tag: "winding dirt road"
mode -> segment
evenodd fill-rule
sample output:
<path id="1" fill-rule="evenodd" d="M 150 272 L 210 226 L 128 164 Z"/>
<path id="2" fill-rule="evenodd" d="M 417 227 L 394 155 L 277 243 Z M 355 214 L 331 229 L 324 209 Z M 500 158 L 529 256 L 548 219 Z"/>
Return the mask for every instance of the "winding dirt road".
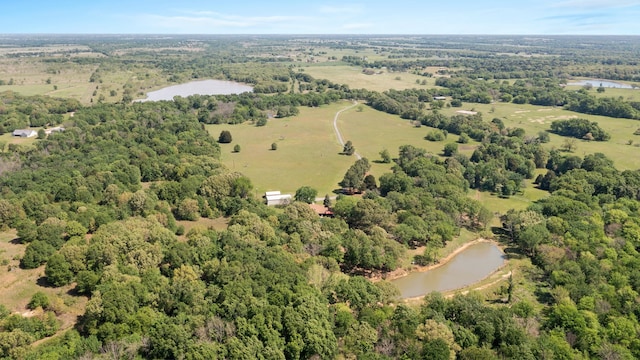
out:
<path id="1" fill-rule="evenodd" d="M 337 125 L 337 121 L 341 113 L 354 107 L 358 105 L 359 104 L 355 101 L 354 100 L 353 104 L 336 112 L 336 113 L 333 120 L 333 127 L 337 138 L 341 146 L 344 146 L 345 142 L 343 138 Z M 361 159 L 363 157 L 356 151 L 354 153 L 357 158 L 357 159 Z"/>

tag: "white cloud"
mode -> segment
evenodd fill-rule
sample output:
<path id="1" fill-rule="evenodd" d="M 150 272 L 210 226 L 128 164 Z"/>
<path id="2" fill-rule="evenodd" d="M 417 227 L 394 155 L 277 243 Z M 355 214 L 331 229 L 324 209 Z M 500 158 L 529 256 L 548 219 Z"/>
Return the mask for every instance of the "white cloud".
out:
<path id="1" fill-rule="evenodd" d="M 308 18 L 299 16 L 284 16 L 280 15 L 272 16 L 243 16 L 226 14 L 210 11 L 181 11 L 182 15 L 167 15 L 149 14 L 141 15 L 139 20 L 151 26 L 157 27 L 174 29 L 187 32 L 198 31 L 218 27 L 224 27 L 245 28 L 261 26 L 267 26 L 308 20 Z"/>

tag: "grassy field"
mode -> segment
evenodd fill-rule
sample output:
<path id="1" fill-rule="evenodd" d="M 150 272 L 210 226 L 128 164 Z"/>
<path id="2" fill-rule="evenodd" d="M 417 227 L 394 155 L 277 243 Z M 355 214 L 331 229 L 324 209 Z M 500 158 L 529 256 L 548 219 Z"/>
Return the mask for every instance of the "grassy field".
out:
<path id="1" fill-rule="evenodd" d="M 577 117 L 595 121 L 611 135 L 611 140 L 604 142 L 577 140 L 577 148 L 573 153 L 580 156 L 599 152 L 603 153 L 614 161 L 617 168 L 621 170 L 640 168 L 640 148 L 635 146 L 635 144 L 640 143 L 640 136 L 633 135 L 634 131 L 640 127 L 640 122 L 636 120 L 620 119 L 582 114 L 565 110 L 561 108 L 535 106 L 531 105 L 521 105 L 510 103 L 480 104 L 473 104 L 465 103 L 462 109 L 480 111 L 487 122 L 494 118 L 501 118 L 507 127 L 519 127 L 525 129 L 527 135 L 535 136 L 539 131 L 549 130 L 551 122 L 555 120 Z M 549 148 L 559 148 L 567 138 L 553 134 L 550 134 L 551 142 L 545 145 Z M 442 110 L 446 115 L 453 115 L 460 108 L 452 108 Z M 633 140 L 633 145 L 627 145 L 629 140 Z"/>
<path id="2" fill-rule="evenodd" d="M 252 179 L 257 195 L 269 190 L 279 190 L 285 193 L 294 193 L 299 187 L 307 185 L 317 189 L 320 197 L 337 189 L 346 171 L 355 161 L 355 157 L 339 155 L 342 150 L 334 133 L 332 123 L 334 116 L 337 111 L 350 105 L 347 101 L 317 108 L 300 108 L 300 115 L 291 118 L 271 119 L 265 127 L 257 127 L 252 124 L 226 125 L 208 125 L 207 129 L 215 139 L 222 130 L 230 130 L 234 141 L 230 144 L 221 144 L 223 162 L 228 168 L 242 173 Z M 240 153 L 234 153 L 233 149 L 236 144 L 241 146 Z M 277 151 L 271 150 L 271 143 L 277 143 Z"/>
<path id="3" fill-rule="evenodd" d="M 342 113 L 338 121 L 338 125 L 345 140 L 351 140 L 360 155 L 369 159 L 372 166 L 371 173 L 377 178 L 385 172 L 389 172 L 393 164 L 385 164 L 373 162 L 380 159 L 379 152 L 386 148 L 394 159 L 398 154 L 398 148 L 403 145 L 411 145 L 425 149 L 431 153 L 440 155 L 446 143 L 458 141 L 458 135 L 449 135 L 445 141 L 433 142 L 423 139 L 432 128 L 423 126 L 419 128 L 412 125 L 411 121 L 403 119 L 396 115 L 391 115 L 365 106 L 351 109 Z M 470 143 L 460 147 L 461 152 L 470 155 L 476 147 L 478 143 Z"/>
<path id="4" fill-rule="evenodd" d="M 44 271 L 44 266 L 34 269 L 25 270 L 19 267 L 19 259 L 23 256 L 26 246 L 15 241 L 17 236 L 15 230 L 0 233 L 0 274 L 0 304 L 5 305 L 11 312 L 26 313 L 27 305 L 34 293 L 39 291 L 46 294 L 59 311 L 59 318 L 62 323 L 62 328 L 68 327 L 75 322 L 75 318 L 83 313 L 87 298 L 85 297 L 72 296 L 68 293 L 75 285 L 73 284 L 57 288 L 46 286 L 43 281 Z"/>
<path id="5" fill-rule="evenodd" d="M 358 66 L 344 65 L 328 66 L 323 64 L 316 66 L 306 66 L 303 71 L 318 79 L 327 79 L 335 83 L 346 84 L 353 89 L 359 89 L 364 88 L 369 90 L 382 92 L 391 89 L 400 90 L 414 88 L 431 88 L 435 86 L 435 78 L 430 78 L 405 72 L 389 72 L 385 70 L 380 74 L 372 75 L 367 75 L 362 73 L 362 68 Z M 422 85 L 416 84 L 416 80 L 421 81 L 426 80 L 426 85 Z"/>
<path id="6" fill-rule="evenodd" d="M 602 93 L 598 93 L 595 87 L 588 91 L 591 94 L 597 97 L 611 97 L 618 98 L 622 97 L 626 101 L 640 101 L 640 89 L 633 89 L 611 88 L 605 88 L 605 91 Z M 567 86 L 565 90 L 572 91 L 570 90 L 576 91 L 581 89 L 581 86 Z"/>

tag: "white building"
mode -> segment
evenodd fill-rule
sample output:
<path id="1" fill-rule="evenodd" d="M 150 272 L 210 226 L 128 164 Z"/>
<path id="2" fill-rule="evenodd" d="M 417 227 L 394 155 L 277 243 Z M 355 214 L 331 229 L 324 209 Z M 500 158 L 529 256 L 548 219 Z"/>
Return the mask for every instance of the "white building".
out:
<path id="1" fill-rule="evenodd" d="M 280 191 L 268 191 L 267 193 L 266 191 L 264 196 L 266 200 L 267 205 L 270 206 L 281 205 L 285 205 L 289 204 L 292 200 L 292 196 L 289 194 L 281 194 Z"/>
<path id="2" fill-rule="evenodd" d="M 35 137 L 37 136 L 37 131 L 30 129 L 17 129 L 13 131 L 12 135 L 18 137 L 22 137 L 26 138 Z"/>

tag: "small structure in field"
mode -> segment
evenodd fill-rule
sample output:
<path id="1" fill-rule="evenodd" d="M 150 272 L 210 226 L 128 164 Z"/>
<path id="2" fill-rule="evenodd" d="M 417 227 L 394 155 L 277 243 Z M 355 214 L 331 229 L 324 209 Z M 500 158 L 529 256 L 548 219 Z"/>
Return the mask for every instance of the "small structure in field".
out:
<path id="1" fill-rule="evenodd" d="M 433 99 L 434 100 L 438 101 L 439 100 L 444 100 L 448 99 L 444 96 L 434 96 Z"/>
<path id="2" fill-rule="evenodd" d="M 267 191 L 269 192 L 265 192 L 264 198 L 266 199 L 266 204 L 269 206 L 281 205 L 285 205 L 289 204 L 292 200 L 292 195 L 290 194 L 283 194 L 282 195 L 280 191 Z"/>
<path id="3" fill-rule="evenodd" d="M 30 129 L 17 129 L 13 131 L 12 135 L 16 137 L 21 137 L 25 138 L 36 137 L 37 135 L 37 131 Z"/>

